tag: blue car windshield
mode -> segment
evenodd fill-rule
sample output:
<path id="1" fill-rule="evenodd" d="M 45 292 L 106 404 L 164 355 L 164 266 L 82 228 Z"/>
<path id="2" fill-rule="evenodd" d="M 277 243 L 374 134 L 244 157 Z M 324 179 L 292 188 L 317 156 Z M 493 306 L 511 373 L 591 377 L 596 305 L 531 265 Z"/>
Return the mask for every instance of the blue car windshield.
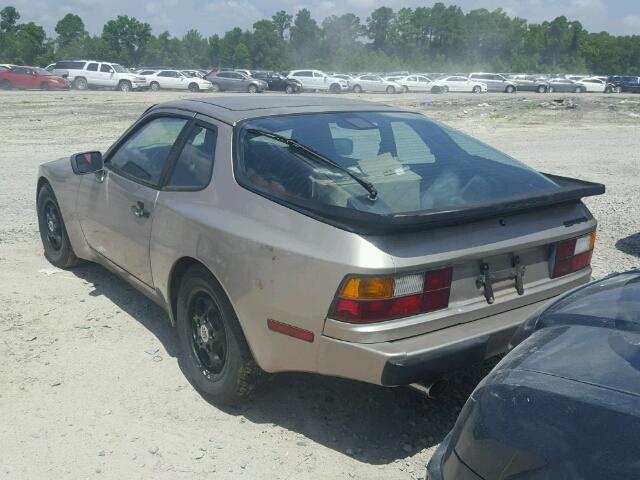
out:
<path id="1" fill-rule="evenodd" d="M 417 114 L 397 112 L 346 112 L 342 113 L 318 113 L 269 117 L 245 121 L 239 129 L 239 152 L 236 174 L 240 183 L 265 195 L 286 198 L 288 203 L 304 202 L 305 206 L 334 207 L 383 215 L 402 215 L 428 211 L 442 211 L 502 203 L 556 192 L 561 188 L 552 180 L 508 156 L 462 133 Z M 375 196 L 367 189 L 365 183 L 375 189 Z"/>

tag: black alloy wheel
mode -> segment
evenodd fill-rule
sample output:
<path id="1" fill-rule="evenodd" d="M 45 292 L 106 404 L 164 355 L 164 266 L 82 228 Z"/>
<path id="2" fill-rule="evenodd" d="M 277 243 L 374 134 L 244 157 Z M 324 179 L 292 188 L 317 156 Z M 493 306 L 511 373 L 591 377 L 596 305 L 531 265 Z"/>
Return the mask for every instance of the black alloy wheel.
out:
<path id="1" fill-rule="evenodd" d="M 225 326 L 221 318 L 220 310 L 211 296 L 205 291 L 196 291 L 189 302 L 188 315 L 190 322 L 191 344 L 192 351 L 198 362 L 203 375 L 210 381 L 216 381 L 222 376 L 226 363 L 228 348 L 228 341 Z"/>

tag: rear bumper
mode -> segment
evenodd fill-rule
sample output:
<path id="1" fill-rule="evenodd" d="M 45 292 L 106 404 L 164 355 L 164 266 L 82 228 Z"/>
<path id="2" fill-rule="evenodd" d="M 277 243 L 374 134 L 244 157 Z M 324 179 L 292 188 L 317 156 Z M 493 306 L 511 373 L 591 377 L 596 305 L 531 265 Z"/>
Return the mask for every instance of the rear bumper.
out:
<path id="1" fill-rule="evenodd" d="M 446 373 L 481 361 L 506 351 L 510 339 L 520 324 L 547 302 L 544 300 L 505 312 L 480 319 L 397 341 L 365 344 L 348 342 L 323 336 L 319 340 L 318 369 L 320 373 L 344 377 L 386 386 L 404 385 L 421 381 L 436 380 Z"/>

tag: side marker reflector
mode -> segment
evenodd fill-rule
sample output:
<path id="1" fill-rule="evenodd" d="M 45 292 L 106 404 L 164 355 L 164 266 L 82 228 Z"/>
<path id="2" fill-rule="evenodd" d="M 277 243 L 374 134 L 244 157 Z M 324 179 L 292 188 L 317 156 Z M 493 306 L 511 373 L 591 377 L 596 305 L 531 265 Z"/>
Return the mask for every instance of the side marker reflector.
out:
<path id="1" fill-rule="evenodd" d="M 305 341 L 311 343 L 314 341 L 314 333 L 310 331 L 270 319 L 268 319 L 267 322 L 269 330 L 273 331 Z"/>

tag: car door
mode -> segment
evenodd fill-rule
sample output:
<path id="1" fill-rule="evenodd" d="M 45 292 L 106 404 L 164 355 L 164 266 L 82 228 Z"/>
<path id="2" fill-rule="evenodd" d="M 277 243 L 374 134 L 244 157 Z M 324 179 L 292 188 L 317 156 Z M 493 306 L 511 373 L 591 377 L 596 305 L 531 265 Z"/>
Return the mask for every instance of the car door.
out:
<path id="1" fill-rule="evenodd" d="M 101 78 L 101 74 L 99 72 L 99 63 L 95 62 L 89 62 L 85 68 L 84 74 L 87 81 L 89 85 L 94 86 L 105 86 L 105 81 Z"/>
<path id="2" fill-rule="evenodd" d="M 317 71 L 313 71 L 313 81 L 314 87 L 320 90 L 325 90 L 329 88 L 329 86 L 327 76 L 322 73 Z"/>
<path id="3" fill-rule="evenodd" d="M 471 83 L 466 78 L 462 77 L 450 77 L 448 84 L 450 91 L 455 92 L 463 92 L 471 90 Z"/>
<path id="4" fill-rule="evenodd" d="M 98 74 L 99 76 L 100 85 L 106 87 L 115 88 L 118 83 L 118 78 L 115 71 L 111 65 L 106 63 L 101 63 Z"/>
<path id="5" fill-rule="evenodd" d="M 417 77 L 418 89 L 420 91 L 430 91 L 432 82 L 428 77 L 423 76 L 419 76 Z"/>
<path id="6" fill-rule="evenodd" d="M 29 69 L 20 67 L 13 68 L 10 80 L 13 87 L 20 89 L 31 89 L 36 88 L 35 81 L 35 77 Z"/>
<path id="7" fill-rule="evenodd" d="M 313 80 L 313 73 L 307 69 L 303 71 L 294 71 L 291 77 L 296 79 L 300 81 L 303 89 L 314 89 Z"/>
<path id="8" fill-rule="evenodd" d="M 105 156 L 105 166 L 103 171 L 94 175 L 86 175 L 82 178 L 77 202 L 81 227 L 88 244 L 99 254 L 147 285 L 152 285 L 149 255 L 149 242 L 158 192 L 166 176 L 167 167 L 175 156 L 182 134 L 189 122 L 188 118 L 179 113 L 163 112 L 143 120 L 132 128 Z"/>

